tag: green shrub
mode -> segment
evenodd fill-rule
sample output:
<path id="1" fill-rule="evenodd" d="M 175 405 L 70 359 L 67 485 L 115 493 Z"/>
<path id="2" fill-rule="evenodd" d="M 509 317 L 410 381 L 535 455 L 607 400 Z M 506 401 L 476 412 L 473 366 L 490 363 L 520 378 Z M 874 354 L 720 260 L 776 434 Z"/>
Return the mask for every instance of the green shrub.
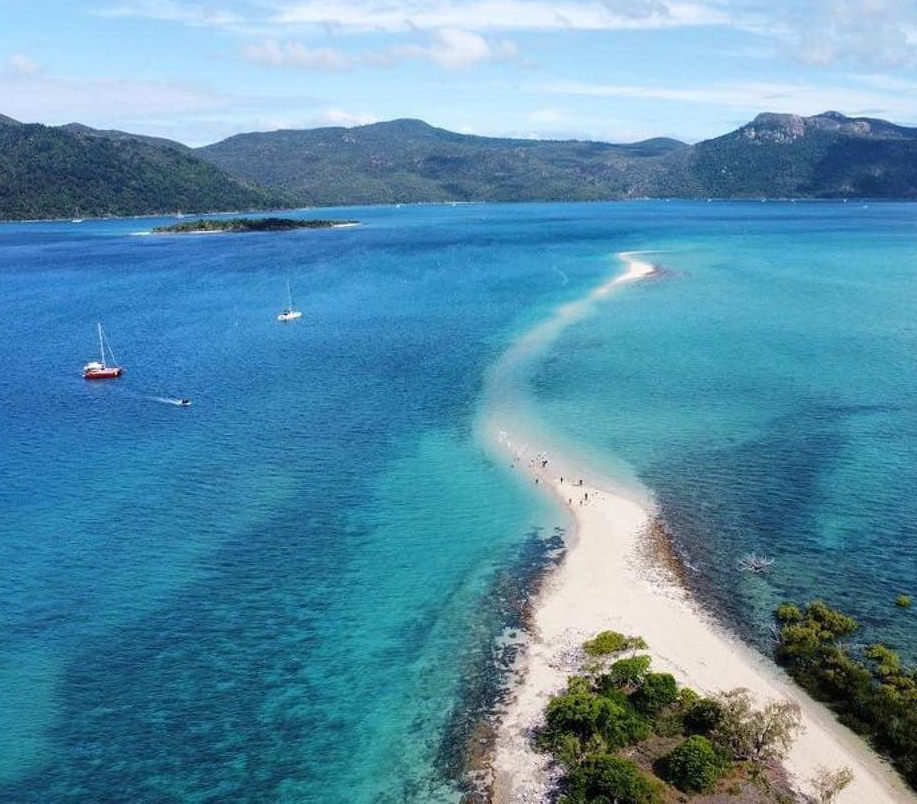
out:
<path id="1" fill-rule="evenodd" d="M 568 693 L 592 693 L 592 683 L 589 678 L 575 675 L 569 677 L 567 681 L 567 689 Z"/>
<path id="2" fill-rule="evenodd" d="M 623 707 L 632 708 L 632 704 L 629 697 L 613 683 L 611 676 L 605 675 L 600 678 L 598 682 L 598 691 L 601 696 L 610 700 Z"/>
<path id="3" fill-rule="evenodd" d="M 901 608 L 909 608 L 912 604 L 912 600 L 911 596 L 904 594 L 899 594 L 895 601 L 895 605 Z"/>
<path id="4" fill-rule="evenodd" d="M 633 762 L 607 754 L 588 755 L 569 775 L 570 793 L 570 801 L 577 802 L 605 801 L 620 804 L 657 804 L 662 801 L 662 790 L 661 785 L 641 772 Z"/>
<path id="5" fill-rule="evenodd" d="M 881 644 L 873 644 L 864 651 L 864 655 L 874 663 L 874 674 L 881 679 L 886 680 L 901 673 L 902 667 L 899 655 L 886 646 Z"/>
<path id="6" fill-rule="evenodd" d="M 684 713 L 680 707 L 676 706 L 670 706 L 664 708 L 652 717 L 651 728 L 654 734 L 661 737 L 679 737 L 683 736 L 685 732 L 683 719 Z"/>
<path id="7" fill-rule="evenodd" d="M 573 734 L 563 734 L 557 740 L 553 748 L 553 754 L 558 763 L 567 768 L 575 767 L 583 753 L 581 740 Z"/>
<path id="8" fill-rule="evenodd" d="M 616 687 L 638 686 L 642 683 L 650 667 L 650 656 L 640 655 L 630 658 L 618 660 L 612 664 L 609 673 L 610 680 Z"/>
<path id="9" fill-rule="evenodd" d="M 677 684 L 673 676 L 667 673 L 647 673 L 633 698 L 635 706 L 641 711 L 651 714 L 657 713 L 665 707 L 675 702 L 678 697 L 678 689 Z"/>
<path id="10" fill-rule="evenodd" d="M 571 734 L 581 739 L 587 739 L 594 733 L 599 730 L 600 724 L 607 720 L 609 707 L 617 707 L 611 702 L 591 692 L 573 692 L 554 697 L 549 703 L 546 710 L 546 732 L 550 739 L 566 734 Z"/>
<path id="11" fill-rule="evenodd" d="M 823 601 L 816 601 L 806 606 L 805 619 L 818 624 L 822 631 L 836 638 L 847 635 L 856 630 L 858 626 L 856 620 L 836 610 L 830 608 Z"/>
<path id="12" fill-rule="evenodd" d="M 643 649 L 647 647 L 645 641 L 640 637 L 627 636 L 613 631 L 605 631 L 600 633 L 594 638 L 585 642 L 583 647 L 586 654 L 592 657 L 605 656 L 631 649 Z"/>
<path id="13" fill-rule="evenodd" d="M 678 698 L 678 702 L 684 711 L 688 711 L 696 703 L 701 699 L 700 695 L 692 689 L 687 687 L 682 687 L 679 691 Z"/>
<path id="14" fill-rule="evenodd" d="M 723 707 L 717 700 L 710 698 L 702 698 L 695 702 L 687 711 L 684 718 L 685 730 L 693 734 L 708 734 L 715 730 L 722 722 L 723 716 Z"/>
<path id="15" fill-rule="evenodd" d="M 600 732 L 607 746 L 611 749 L 616 749 L 635 744 L 647 739 L 652 736 L 653 730 L 645 718 L 644 718 L 630 706 L 626 708 L 621 708 L 603 721 Z"/>
<path id="16" fill-rule="evenodd" d="M 716 783 L 728 766 L 727 762 L 706 737 L 699 735 L 689 736 L 664 759 L 665 778 L 683 792 L 702 792 L 710 790 Z"/>
<path id="17" fill-rule="evenodd" d="M 790 603 L 785 603 L 778 606 L 776 610 L 776 617 L 784 623 L 797 622 L 802 619 L 803 616 L 797 605 Z"/>
<path id="18" fill-rule="evenodd" d="M 782 626 L 776 655 L 788 668 L 791 675 L 816 697 L 829 703 L 839 714 L 843 722 L 870 739 L 887 754 L 912 786 L 917 787 L 917 670 L 903 665 L 894 652 L 882 645 L 870 645 L 863 653 L 863 660 L 853 657 L 842 639 L 857 626 L 854 620 L 819 603 L 814 603 L 805 608 L 802 621 Z"/>

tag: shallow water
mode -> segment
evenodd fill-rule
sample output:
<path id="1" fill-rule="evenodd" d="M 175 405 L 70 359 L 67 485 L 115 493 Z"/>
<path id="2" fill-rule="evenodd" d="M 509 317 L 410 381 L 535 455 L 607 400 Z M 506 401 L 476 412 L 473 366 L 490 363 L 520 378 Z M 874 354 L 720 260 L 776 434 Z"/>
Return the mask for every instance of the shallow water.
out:
<path id="1" fill-rule="evenodd" d="M 618 269 L 617 251 L 654 248 L 667 276 L 628 288 L 567 329 L 526 383 L 526 415 L 601 471 L 642 482 L 657 496 L 706 594 L 738 628 L 763 640 L 768 611 L 780 597 L 825 595 L 913 654 L 913 615 L 891 605 L 896 593 L 917 588 L 913 558 L 917 437 L 914 309 L 917 206 L 895 205 L 661 203 L 444 206 L 331 210 L 365 223 L 353 229 L 196 237 L 132 237 L 160 220 L 0 225 L 0 318 L 7 355 L 30 368 L 0 380 L 0 763 L 0 799 L 9 800 L 101 799 L 446 800 L 456 798 L 454 752 L 474 727 L 461 714 L 493 693 L 493 640 L 517 609 L 524 577 L 564 519 L 474 439 L 484 377 L 508 344 L 562 303 L 580 298 Z M 85 383 L 78 368 L 94 354 L 94 322 L 101 319 L 125 373 L 119 382 Z M 736 576 L 734 558 L 751 547 L 778 558 L 768 579 Z M 290 279 L 304 319 L 281 326 L 275 318 Z M 193 399 L 187 410 L 157 400 Z"/>
<path id="2" fill-rule="evenodd" d="M 917 657 L 914 614 L 893 605 L 897 594 L 917 590 L 917 346 L 917 206 L 902 204 L 687 204 L 680 217 L 680 232 L 646 238 L 643 247 L 660 250 L 647 256 L 667 269 L 661 278 L 635 286 L 563 336 L 534 382 L 545 421 L 561 422 L 565 437 L 601 464 L 609 454 L 623 460 L 653 492 L 703 595 L 739 631 L 769 650 L 771 613 L 779 601 L 822 598 L 853 613 L 864 626 L 862 638 L 885 638 L 912 658 Z M 736 572 L 736 561 L 751 550 L 776 559 L 767 578 Z"/>

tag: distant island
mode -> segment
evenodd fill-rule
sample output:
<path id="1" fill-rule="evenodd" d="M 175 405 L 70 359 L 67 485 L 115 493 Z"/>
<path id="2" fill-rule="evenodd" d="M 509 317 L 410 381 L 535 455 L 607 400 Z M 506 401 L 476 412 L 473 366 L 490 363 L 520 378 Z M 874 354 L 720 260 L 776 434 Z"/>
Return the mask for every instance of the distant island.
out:
<path id="1" fill-rule="evenodd" d="M 230 232 L 268 232 L 285 231 L 306 228 L 311 229 L 355 225 L 359 222 L 352 220 L 313 219 L 296 219 L 270 217 L 264 218 L 200 219 L 154 228 L 152 233 L 165 234 L 184 234 Z"/>
<path id="2" fill-rule="evenodd" d="M 180 209 L 195 215 L 234 210 L 243 212 L 325 206 L 476 201 L 492 202 L 621 200 L 655 198 L 712 199 L 917 199 L 917 130 L 878 119 L 827 112 L 812 116 L 764 113 L 729 134 L 692 144 L 662 137 L 626 144 L 485 137 L 452 132 L 415 120 L 397 120 L 348 128 L 338 127 L 239 134 L 197 149 L 173 141 L 113 130 L 98 130 L 76 123 L 56 127 L 22 123 L 0 114 L 0 220 L 165 215 Z"/>

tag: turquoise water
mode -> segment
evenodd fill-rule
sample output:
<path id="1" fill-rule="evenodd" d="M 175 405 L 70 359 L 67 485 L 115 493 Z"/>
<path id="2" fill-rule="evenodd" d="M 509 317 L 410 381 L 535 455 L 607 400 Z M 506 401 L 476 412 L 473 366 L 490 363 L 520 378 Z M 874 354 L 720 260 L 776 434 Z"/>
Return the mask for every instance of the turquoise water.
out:
<path id="1" fill-rule="evenodd" d="M 644 238 L 645 258 L 665 268 L 663 277 L 633 287 L 562 336 L 534 379 L 541 415 L 572 445 L 613 475 L 621 462 L 652 490 L 699 592 L 730 625 L 768 652 L 771 648 L 771 612 L 780 601 L 822 598 L 854 614 L 863 626 L 863 639 L 884 639 L 917 659 L 914 613 L 894 606 L 897 594 L 917 591 L 917 227 L 917 207 L 909 204 L 686 204 L 673 213 L 677 226 Z M 750 550 L 776 559 L 767 578 L 736 572 L 736 561 Z"/>
<path id="2" fill-rule="evenodd" d="M 495 704 L 500 633 L 519 624 L 519 608 L 564 519 L 474 437 L 486 373 L 516 336 L 619 270 L 616 251 L 654 248 L 665 277 L 629 287 L 564 332 L 529 379 L 529 405 L 545 429 L 609 475 L 627 473 L 653 491 L 692 567 L 699 589 L 737 629 L 763 642 L 767 610 L 778 597 L 823 594 L 908 651 L 916 651 L 912 615 L 891 605 L 898 591 L 917 591 L 913 557 L 917 436 L 915 293 L 917 205 L 635 203 L 566 205 L 468 205 L 340 210 L 365 224 L 355 229 L 196 237 L 135 237 L 158 220 L 0 225 L 0 317 L 8 366 L 0 390 L 0 800 L 146 800 L 431 801 L 457 798 L 462 752 L 477 741 L 476 718 Z M 87 384 L 78 369 L 94 352 L 94 323 L 101 318 L 126 375 L 117 382 Z M 778 558 L 768 579 L 738 577 L 731 565 L 749 547 Z M 294 325 L 277 324 L 288 278 L 305 317 Z M 160 401 L 181 395 L 195 403 L 186 410 Z"/>

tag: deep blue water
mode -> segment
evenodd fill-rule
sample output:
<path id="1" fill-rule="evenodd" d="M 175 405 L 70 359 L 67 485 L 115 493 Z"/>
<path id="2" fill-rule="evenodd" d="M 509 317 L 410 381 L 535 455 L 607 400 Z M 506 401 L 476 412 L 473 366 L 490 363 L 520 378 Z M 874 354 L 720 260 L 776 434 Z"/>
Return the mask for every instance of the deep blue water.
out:
<path id="1" fill-rule="evenodd" d="M 577 298 L 617 269 L 616 251 L 654 248 L 667 276 L 626 290 L 566 332 L 532 377 L 530 398 L 546 427 L 609 474 L 626 470 L 654 492 L 707 597 L 739 630 L 763 640 L 769 608 L 781 597 L 826 596 L 914 655 L 913 615 L 891 605 L 898 591 L 917 591 L 914 557 L 917 515 L 917 325 L 917 205 L 633 203 L 621 204 L 440 206 L 341 210 L 363 221 L 361 228 L 269 234 L 146 237 L 155 220 L 0 225 L 0 330 L 8 362 L 0 393 L 0 800 L 145 800 L 434 801 L 456 797 L 455 754 L 471 727 L 463 715 L 489 687 L 494 638 L 512 617 L 526 574 L 563 518 L 474 441 L 484 375 L 509 342 L 563 301 Z M 86 383 L 78 368 L 95 353 L 94 322 L 101 319 L 126 375 L 113 383 Z M 768 579 L 737 577 L 734 558 L 751 547 L 777 556 Z M 305 317 L 289 326 L 275 322 L 289 278 Z M 159 398 L 190 396 L 189 410 L 160 402 Z"/>

